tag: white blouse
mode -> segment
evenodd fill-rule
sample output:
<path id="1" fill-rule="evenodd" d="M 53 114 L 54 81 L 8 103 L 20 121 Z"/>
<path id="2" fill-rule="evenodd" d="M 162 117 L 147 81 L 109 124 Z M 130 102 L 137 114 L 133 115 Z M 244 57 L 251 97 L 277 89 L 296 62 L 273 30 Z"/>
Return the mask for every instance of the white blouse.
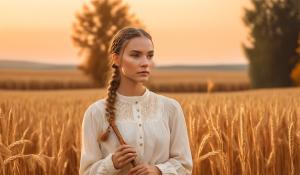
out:
<path id="1" fill-rule="evenodd" d="M 163 175 L 188 175 L 192 174 L 192 167 L 193 165 L 184 115 L 180 104 L 174 99 L 154 93 L 146 88 L 144 94 L 140 96 L 126 96 L 122 95 L 117 92 L 116 103 L 116 124 L 126 143 L 135 147 L 138 155 L 136 159 L 137 164 L 142 163 L 146 163 L 157 166 L 161 171 Z M 112 160 L 112 155 L 120 144 L 114 132 L 111 130 L 109 137 L 105 142 L 97 142 L 98 135 L 104 131 L 109 125 L 105 117 L 105 99 L 103 98 L 95 102 L 88 107 L 84 114 L 82 125 L 81 156 L 79 173 L 82 175 L 127 175 L 132 166 L 130 163 L 121 169 L 115 169 Z"/>

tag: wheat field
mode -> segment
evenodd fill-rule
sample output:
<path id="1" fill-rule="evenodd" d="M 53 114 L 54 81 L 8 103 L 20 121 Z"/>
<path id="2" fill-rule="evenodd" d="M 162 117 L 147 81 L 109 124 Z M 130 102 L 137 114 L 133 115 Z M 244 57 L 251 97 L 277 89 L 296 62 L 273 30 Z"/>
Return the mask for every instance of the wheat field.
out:
<path id="1" fill-rule="evenodd" d="M 149 80 L 146 84 L 150 89 L 168 92 L 205 92 L 209 89 L 212 91 L 230 91 L 245 90 L 250 88 L 250 82 L 246 71 L 215 71 L 183 70 L 153 70 L 152 74 Z M 79 70 L 53 70 L 55 71 L 47 70 L 0 70 L 0 89 L 19 90 L 38 90 L 61 89 L 74 89 L 95 88 L 100 87 L 94 83 L 89 77 Z"/>
<path id="2" fill-rule="evenodd" d="M 205 94 L 195 93 L 163 93 L 163 95 L 169 96 L 178 100 L 182 106 L 185 114 L 194 164 L 193 175 L 215 175 L 220 174 L 224 175 L 239 174 L 250 175 L 254 174 L 259 175 L 277 174 L 294 175 L 300 172 L 300 119 L 300 88 L 291 88 L 289 89 L 269 89 L 227 93 L 209 93 Z M 105 89 L 90 89 L 88 90 L 31 91 L 18 91 L 0 90 L 0 160 L 1 174 L 9 175 L 46 174 L 56 175 L 69 174 L 78 174 L 80 155 L 80 139 L 81 125 L 83 114 L 88 105 L 94 101 L 105 96 Z"/>

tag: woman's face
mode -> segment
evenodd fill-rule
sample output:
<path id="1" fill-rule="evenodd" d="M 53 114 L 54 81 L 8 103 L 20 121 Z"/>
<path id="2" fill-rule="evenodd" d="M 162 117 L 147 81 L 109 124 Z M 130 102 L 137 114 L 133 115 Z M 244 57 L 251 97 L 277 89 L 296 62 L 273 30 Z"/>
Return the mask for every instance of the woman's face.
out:
<path id="1" fill-rule="evenodd" d="M 119 67 L 121 75 L 121 78 L 125 78 L 129 80 L 133 81 L 137 83 L 142 83 L 148 80 L 150 76 L 151 72 L 152 67 L 153 69 L 154 63 L 153 59 L 154 53 L 154 48 L 152 42 L 152 41 L 145 37 L 136 37 L 131 39 L 130 39 L 124 49 L 123 54 L 119 56 L 115 54 L 115 62 Z"/>

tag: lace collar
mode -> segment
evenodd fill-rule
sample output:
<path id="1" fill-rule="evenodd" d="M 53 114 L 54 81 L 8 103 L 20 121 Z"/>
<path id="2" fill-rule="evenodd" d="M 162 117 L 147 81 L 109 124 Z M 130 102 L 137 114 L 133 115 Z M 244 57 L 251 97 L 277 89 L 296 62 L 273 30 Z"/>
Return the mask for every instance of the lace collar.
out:
<path id="1" fill-rule="evenodd" d="M 148 88 L 145 88 L 145 92 L 140 96 L 126 96 L 121 94 L 117 92 L 115 93 L 117 94 L 116 99 L 117 101 L 130 103 L 139 103 L 145 100 L 149 97 L 150 92 Z"/>

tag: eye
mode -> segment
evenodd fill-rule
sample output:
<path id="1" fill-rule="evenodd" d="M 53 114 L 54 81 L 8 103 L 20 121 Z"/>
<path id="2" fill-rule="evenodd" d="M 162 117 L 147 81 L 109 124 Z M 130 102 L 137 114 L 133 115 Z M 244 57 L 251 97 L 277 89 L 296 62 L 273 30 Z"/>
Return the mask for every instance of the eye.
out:
<path id="1" fill-rule="evenodd" d="M 129 56 L 135 57 L 135 58 L 139 57 L 139 54 L 132 54 Z"/>
<path id="2" fill-rule="evenodd" d="M 153 57 L 153 54 L 146 56 L 150 59 L 154 58 Z"/>

